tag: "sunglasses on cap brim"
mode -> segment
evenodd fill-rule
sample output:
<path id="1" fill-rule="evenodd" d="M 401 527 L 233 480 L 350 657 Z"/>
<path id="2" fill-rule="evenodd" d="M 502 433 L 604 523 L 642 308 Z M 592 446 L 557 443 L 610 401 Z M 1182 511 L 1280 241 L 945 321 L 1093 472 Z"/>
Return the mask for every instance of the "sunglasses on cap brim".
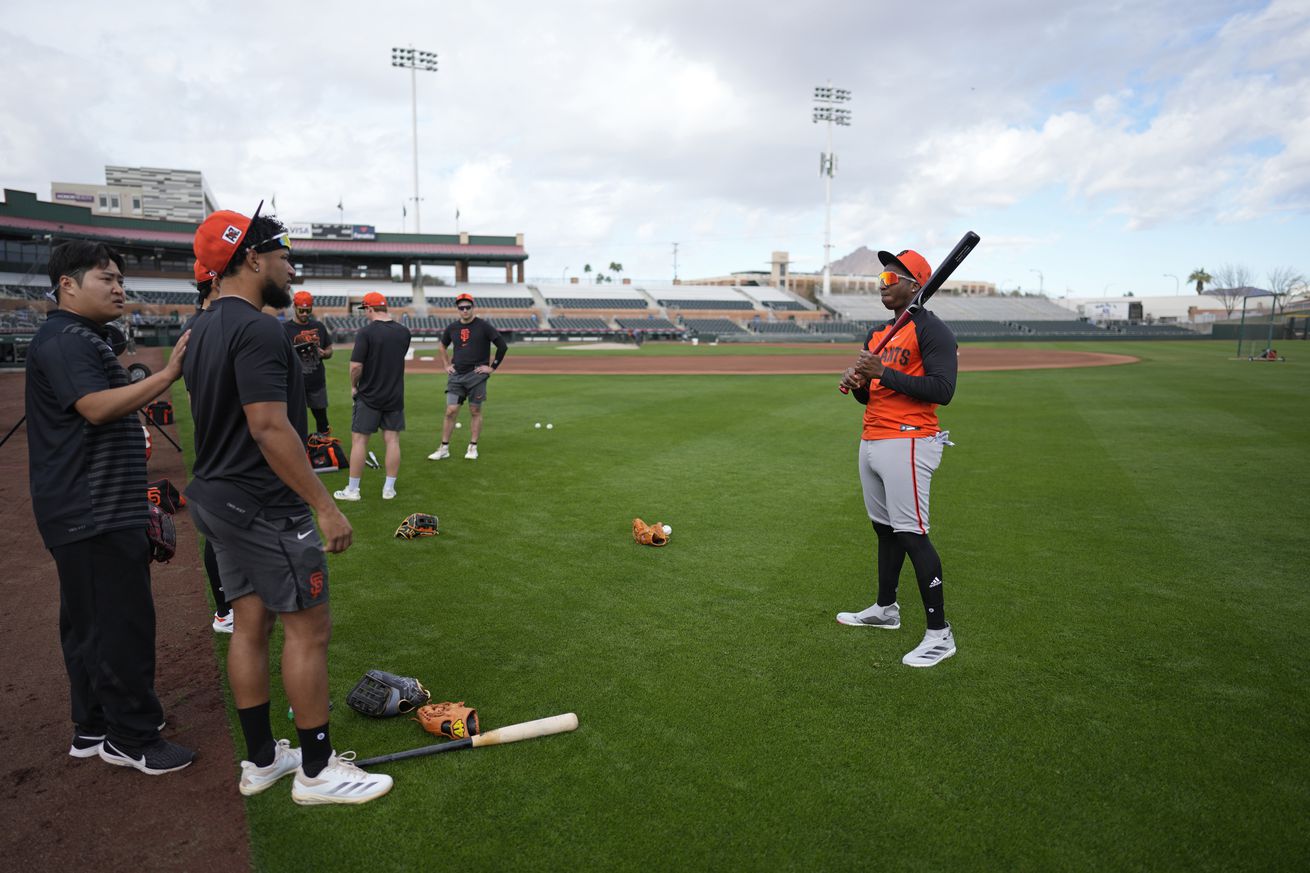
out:
<path id="1" fill-rule="evenodd" d="M 919 284 L 916 280 L 901 275 L 893 271 L 883 271 L 877 275 L 882 288 L 891 288 L 903 281 L 909 282 L 916 285 Z"/>
<path id="2" fill-rule="evenodd" d="M 256 253 L 266 253 L 275 251 L 282 249 L 291 250 L 292 246 L 291 240 L 288 232 L 283 232 L 269 239 L 251 246 Z"/>

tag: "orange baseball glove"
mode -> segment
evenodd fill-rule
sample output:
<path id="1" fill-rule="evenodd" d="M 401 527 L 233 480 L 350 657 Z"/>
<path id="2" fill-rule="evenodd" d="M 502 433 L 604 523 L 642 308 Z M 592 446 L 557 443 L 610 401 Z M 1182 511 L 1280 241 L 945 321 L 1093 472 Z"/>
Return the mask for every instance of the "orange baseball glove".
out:
<path id="1" fill-rule="evenodd" d="M 659 522 L 649 525 L 639 518 L 633 518 L 633 536 L 635 541 L 640 544 L 654 546 L 665 546 L 669 541 L 669 536 L 665 533 L 663 524 Z"/>
<path id="2" fill-rule="evenodd" d="M 432 734 L 458 740 L 479 734 L 478 718 L 476 709 L 465 706 L 464 701 L 458 703 L 446 702 L 424 705 L 417 710 L 415 720 L 427 731 Z"/>

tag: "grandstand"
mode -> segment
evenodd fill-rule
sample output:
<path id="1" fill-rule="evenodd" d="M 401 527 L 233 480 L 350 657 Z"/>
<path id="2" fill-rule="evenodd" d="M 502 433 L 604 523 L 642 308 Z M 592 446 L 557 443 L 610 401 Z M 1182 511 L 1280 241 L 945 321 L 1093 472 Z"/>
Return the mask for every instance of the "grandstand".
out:
<path id="1" fill-rule="evenodd" d="M 814 310 L 814 305 L 778 288 L 764 285 L 760 286 L 737 286 L 738 291 L 742 296 L 755 301 L 768 309 L 776 311 L 799 312 L 809 312 Z"/>
<path id="2" fill-rule="evenodd" d="M 745 334 L 749 332 L 739 324 L 727 318 L 686 318 L 683 323 L 684 327 L 695 334 L 721 335 L 726 334 Z"/>
<path id="3" fill-rule="evenodd" d="M 603 318 L 595 317 L 584 317 L 552 316 L 549 321 L 551 327 L 562 330 L 579 331 L 607 331 L 611 329 L 610 325 Z"/>
<path id="4" fill-rule="evenodd" d="M 651 316 L 646 318 L 628 318 L 620 317 L 615 319 L 616 323 L 620 328 L 630 330 L 655 331 L 675 331 L 680 329 L 666 318 Z"/>
<path id="5" fill-rule="evenodd" d="M 574 310 L 612 311 L 617 310 L 642 310 L 650 308 L 649 300 L 640 292 L 630 286 L 594 285 L 539 285 L 535 286 L 547 307 Z"/>
<path id="6" fill-rule="evenodd" d="M 748 323 L 747 327 L 751 331 L 761 335 L 766 334 L 772 336 L 806 335 L 810 333 L 802 324 L 790 321 L 772 322 L 761 321 Z"/>
<path id="7" fill-rule="evenodd" d="M 674 285 L 653 290 L 643 289 L 662 306 L 670 309 L 689 310 L 752 310 L 756 308 L 754 301 L 748 298 L 737 288 L 725 286 Z"/>

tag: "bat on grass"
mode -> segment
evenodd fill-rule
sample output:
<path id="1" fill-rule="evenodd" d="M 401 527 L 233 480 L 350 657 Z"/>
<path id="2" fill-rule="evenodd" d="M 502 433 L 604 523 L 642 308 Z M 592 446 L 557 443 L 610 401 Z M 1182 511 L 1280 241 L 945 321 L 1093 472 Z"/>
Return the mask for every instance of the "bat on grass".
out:
<path id="1" fill-rule="evenodd" d="M 578 727 L 578 717 L 572 712 L 523 723 L 510 725 L 467 738 L 374 757 L 355 762 L 359 766 L 375 765 L 445 752 L 503 744 L 572 731 Z"/>
<path id="2" fill-rule="evenodd" d="M 871 352 L 874 355 L 878 355 L 893 337 L 903 328 L 950 276 L 958 266 L 970 253 L 981 239 L 976 233 L 968 231 L 931 275 L 912 300 Z M 842 393 L 848 393 L 848 389 L 838 386 Z"/>

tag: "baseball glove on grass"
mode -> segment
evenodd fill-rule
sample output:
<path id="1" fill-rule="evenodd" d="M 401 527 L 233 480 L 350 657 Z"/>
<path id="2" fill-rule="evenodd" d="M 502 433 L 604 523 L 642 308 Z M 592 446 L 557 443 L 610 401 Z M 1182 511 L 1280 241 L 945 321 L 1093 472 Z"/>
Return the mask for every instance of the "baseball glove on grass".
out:
<path id="1" fill-rule="evenodd" d="M 652 546 L 665 546 L 670 538 L 664 533 L 663 524 L 659 522 L 649 525 L 639 518 L 633 518 L 633 536 L 635 541 L 640 544 Z"/>
<path id="2" fill-rule="evenodd" d="M 152 561 L 167 562 L 176 554 L 176 528 L 172 517 L 158 506 L 148 501 L 149 513 L 147 523 L 147 534 L 150 545 Z"/>
<path id="3" fill-rule="evenodd" d="M 359 681 L 347 697 L 347 704 L 362 714 L 374 717 L 387 717 L 409 712 L 429 701 L 431 695 L 416 678 L 398 676 L 381 670 L 369 670 Z"/>
<path id="4" fill-rule="evenodd" d="M 419 708 L 415 720 L 427 731 L 432 734 L 458 740 L 478 734 L 479 728 L 476 709 L 465 706 L 464 701 L 458 703 L 446 702 L 425 705 Z"/>
<path id="5" fill-rule="evenodd" d="M 408 516 L 395 531 L 395 538 L 412 539 L 418 537 L 437 535 L 439 519 L 434 515 L 422 513 L 413 513 Z"/>

